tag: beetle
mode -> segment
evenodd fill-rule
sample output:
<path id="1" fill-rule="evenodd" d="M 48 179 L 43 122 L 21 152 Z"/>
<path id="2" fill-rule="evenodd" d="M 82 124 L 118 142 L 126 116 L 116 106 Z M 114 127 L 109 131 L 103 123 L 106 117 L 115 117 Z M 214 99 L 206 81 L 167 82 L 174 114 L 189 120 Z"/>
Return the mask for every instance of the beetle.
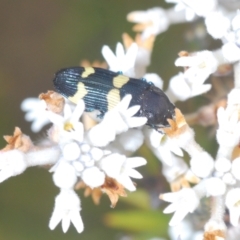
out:
<path id="1" fill-rule="evenodd" d="M 71 67 L 69 68 L 62 69 L 57 72 L 53 81 L 56 91 L 75 104 L 81 99 L 83 99 L 85 103 L 85 112 L 91 112 L 97 109 L 100 113 L 97 117 L 102 118 L 106 112 L 114 108 L 126 94 L 131 94 L 132 98 L 129 107 L 136 105 L 140 105 L 140 109 L 134 116 L 143 116 L 147 118 L 147 125 L 157 130 L 162 127 L 169 127 L 168 118 L 173 119 L 175 115 L 175 107 L 170 101 L 163 91 L 144 79 L 137 79 L 128 77 L 119 72 L 114 72 L 104 69 L 92 67 Z"/>

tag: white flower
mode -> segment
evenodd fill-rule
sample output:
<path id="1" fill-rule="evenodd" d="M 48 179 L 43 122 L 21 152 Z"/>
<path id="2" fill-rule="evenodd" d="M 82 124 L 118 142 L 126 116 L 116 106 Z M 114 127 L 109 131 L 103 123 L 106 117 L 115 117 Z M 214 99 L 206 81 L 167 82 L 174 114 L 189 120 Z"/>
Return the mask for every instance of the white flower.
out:
<path id="1" fill-rule="evenodd" d="M 214 73 L 217 69 L 218 65 L 218 60 L 214 54 L 213 52 L 205 50 L 206 51 L 197 52 L 196 55 L 192 56 L 185 56 L 178 58 L 175 62 L 176 67 L 177 66 L 188 67 L 190 68 L 186 71 L 185 76 L 190 81 L 189 84 L 197 86 L 201 85 L 208 78 L 210 74 Z"/>
<path id="2" fill-rule="evenodd" d="M 145 132 L 144 130 L 146 136 L 148 145 L 153 149 L 151 150 L 155 150 L 156 152 L 155 154 L 161 158 L 166 164 L 171 165 L 172 165 L 170 154 L 170 152 L 182 157 L 183 155 L 183 153 L 181 149 L 176 142 L 174 138 L 169 138 L 167 135 L 163 134 L 160 133 L 155 130 L 151 129 L 146 129 L 145 127 Z"/>
<path id="3" fill-rule="evenodd" d="M 57 226 L 60 221 L 62 221 L 62 228 L 64 233 L 67 232 L 71 222 L 72 222 L 77 231 L 80 233 L 82 232 L 84 228 L 82 220 L 79 212 L 81 209 L 80 204 L 80 200 L 77 195 L 73 190 L 61 190 L 60 194 L 56 197 L 54 210 L 49 223 L 49 227 L 52 231 Z"/>
<path id="4" fill-rule="evenodd" d="M 25 155 L 24 153 L 18 150 L 9 150 L 11 151 L 2 152 L 1 150 L 0 155 L 0 182 L 2 182 L 11 177 L 14 176 L 18 175 L 25 171 L 25 170 L 28 166 Z"/>
<path id="5" fill-rule="evenodd" d="M 189 212 L 191 213 L 196 209 L 199 204 L 199 198 L 194 189 L 188 188 L 183 188 L 178 192 L 170 193 L 166 193 L 161 195 L 161 199 L 168 202 L 172 202 L 171 203 L 167 208 L 165 208 L 163 212 L 166 214 L 170 213 L 175 212 L 169 224 L 171 226 L 177 225 Z"/>
<path id="6" fill-rule="evenodd" d="M 161 89 L 163 88 L 163 81 L 159 75 L 154 73 L 148 73 L 144 75 L 143 78 L 146 79 L 147 82 L 151 82 L 157 87 Z"/>
<path id="7" fill-rule="evenodd" d="M 219 39 L 225 36 L 230 28 L 230 20 L 226 17 L 220 12 L 212 12 L 211 14 L 207 15 L 206 19 L 205 17 L 205 22 L 208 33 L 214 38 L 217 39 Z"/>
<path id="8" fill-rule="evenodd" d="M 46 113 L 46 102 L 43 100 L 38 99 L 40 98 L 26 98 L 21 104 L 21 109 L 26 112 L 26 113 L 25 117 L 26 121 L 32 122 L 31 129 L 34 132 L 39 132 L 46 124 L 50 123 Z"/>
<path id="9" fill-rule="evenodd" d="M 157 35 L 167 30 L 169 26 L 169 20 L 165 10 L 161 8 L 157 7 L 143 11 L 136 11 L 132 12 L 127 15 L 127 20 L 131 22 L 143 24 L 146 24 L 145 28 L 143 31 L 142 37 L 145 39 L 152 35 Z"/>
<path id="10" fill-rule="evenodd" d="M 118 71 L 119 71 L 126 75 L 130 77 L 134 77 L 135 73 L 134 72 L 134 68 L 136 57 L 137 57 L 138 47 L 136 43 L 133 43 L 128 49 L 125 54 L 123 45 L 121 43 L 117 43 L 116 50 L 116 56 L 107 45 L 103 46 L 102 50 L 102 54 L 109 66 L 109 70 L 117 72 Z"/>
<path id="11" fill-rule="evenodd" d="M 115 179 L 120 183 L 127 189 L 130 191 L 135 191 L 136 189 L 130 177 L 140 179 L 138 178 L 142 178 L 142 175 L 133 168 L 138 167 L 146 164 L 146 160 L 145 159 L 141 157 L 137 157 L 127 158 L 123 155 L 121 155 L 116 153 L 108 156 L 107 156 L 100 161 L 100 166 L 103 171 L 110 177 L 114 178 Z"/>
<path id="12" fill-rule="evenodd" d="M 77 172 L 73 165 L 67 161 L 63 160 L 65 159 L 60 159 L 50 170 L 50 172 L 54 172 L 53 177 L 54 184 L 60 188 L 69 189 L 73 188 L 75 184 L 77 181 Z"/>
<path id="13" fill-rule="evenodd" d="M 228 95 L 228 108 L 229 106 L 229 105 L 233 105 L 233 107 L 238 107 L 237 110 L 240 110 L 240 90 L 239 88 L 235 88 L 233 89 L 232 89 Z"/>
<path id="14" fill-rule="evenodd" d="M 190 8 L 194 10 L 195 13 L 199 16 L 205 17 L 209 14 L 212 14 L 212 10 L 213 12 L 216 8 L 218 4 L 218 1 L 216 0 L 193 0 L 195 1 L 189 0 L 182 0 L 183 4 L 184 4 Z"/>
<path id="15" fill-rule="evenodd" d="M 171 240 L 202 240 L 203 238 L 203 231 L 196 231 L 196 229 L 194 229 L 194 224 L 190 221 L 186 219 L 186 220 L 181 221 L 177 226 L 170 226 L 168 230 L 169 235 Z"/>
<path id="16" fill-rule="evenodd" d="M 121 153 L 127 155 L 129 155 L 133 153 L 139 149 L 143 143 L 144 141 L 144 136 L 141 129 L 133 128 L 132 128 L 128 130 L 128 131 L 121 134 L 116 137 L 115 141 L 110 143 L 106 148 L 112 152 Z"/>
<path id="17" fill-rule="evenodd" d="M 229 148 L 232 148 L 238 145 L 240 136 L 240 123 L 238 120 L 238 112 L 236 111 L 232 112 L 234 113 L 229 114 L 228 109 L 223 109 L 225 108 L 220 107 L 217 112 L 217 115 L 219 124 L 219 128 L 217 131 L 217 135 L 216 135 L 219 145 L 222 145 Z"/>
<path id="18" fill-rule="evenodd" d="M 240 52 L 239 45 L 238 47 L 235 43 L 231 42 L 227 42 L 229 43 L 225 43 L 222 47 L 222 53 L 224 57 L 229 63 L 233 63 L 240 60 Z"/>
<path id="19" fill-rule="evenodd" d="M 196 15 L 194 11 L 189 7 L 185 4 L 184 4 L 182 0 L 164 0 L 168 3 L 174 3 L 176 4 L 174 8 L 175 10 L 175 11 L 179 12 L 180 11 L 185 10 L 185 16 L 187 21 L 192 21 Z"/>
<path id="20" fill-rule="evenodd" d="M 224 182 L 219 178 L 215 177 L 210 177 L 212 178 L 206 179 L 205 183 L 206 181 L 206 186 L 207 196 L 217 196 L 222 195 L 224 194 L 226 190 L 226 186 Z"/>
<path id="21" fill-rule="evenodd" d="M 223 182 L 228 185 L 235 185 L 236 184 L 236 180 L 231 173 L 227 172 L 229 173 L 225 173 L 222 178 Z"/>
<path id="22" fill-rule="evenodd" d="M 64 116 L 54 113 L 50 111 L 47 113 L 50 120 L 54 125 L 54 127 L 57 127 L 59 131 L 59 135 L 61 135 L 56 139 L 52 139 L 59 143 L 60 141 L 65 142 L 69 140 L 69 139 L 74 140 L 81 142 L 83 139 L 83 134 L 84 132 L 83 125 L 79 120 L 84 110 L 84 104 L 83 100 L 80 100 L 76 106 L 73 112 L 72 113 L 71 107 L 67 104 L 65 104 L 64 109 Z"/>
<path id="23" fill-rule="evenodd" d="M 180 73 L 177 75 L 171 78 L 169 84 L 168 89 L 166 93 L 172 102 L 174 102 L 178 100 L 183 101 L 187 100 L 188 99 L 202 94 L 210 90 L 212 85 L 208 84 L 203 84 L 203 83 L 206 79 L 201 76 L 202 75 L 197 75 L 193 77 L 189 76 L 188 76 L 188 70 L 184 73 Z M 191 80 L 192 82 L 189 81 Z"/>
<path id="24" fill-rule="evenodd" d="M 67 143 L 63 148 L 62 151 L 64 159 L 68 161 L 72 161 L 77 159 L 79 158 L 81 153 L 79 145 L 75 142 L 69 142 L 71 143 Z"/>
<path id="25" fill-rule="evenodd" d="M 196 176 L 203 178 L 208 177 L 212 172 L 214 168 L 214 161 L 212 157 L 206 152 L 203 151 L 198 153 L 193 156 L 192 157 L 190 161 L 191 169 Z"/>
<path id="26" fill-rule="evenodd" d="M 188 169 L 189 169 L 185 161 L 181 158 L 171 153 L 170 158 L 171 156 L 171 165 L 167 164 L 166 163 L 167 160 L 163 161 L 162 159 L 163 164 L 162 169 L 163 176 L 164 175 L 168 182 L 172 183 L 174 181 L 178 178 L 182 176 L 187 173 Z M 154 153 L 156 154 L 155 151 Z"/>
<path id="27" fill-rule="evenodd" d="M 92 167 L 87 168 L 82 172 L 81 176 L 82 180 L 86 183 L 85 184 L 92 188 L 98 187 L 104 184 L 105 178 L 105 174 L 98 168 L 94 166 Z"/>
<path id="28" fill-rule="evenodd" d="M 222 157 L 218 158 L 215 162 L 215 168 L 217 171 L 222 173 L 227 172 L 231 169 L 231 161 L 229 159 Z"/>
<path id="29" fill-rule="evenodd" d="M 240 213 L 240 188 L 236 188 L 229 190 L 226 196 L 226 205 L 229 210 L 230 214 L 230 221 L 232 225 L 237 226 L 238 226 Z"/>
<path id="30" fill-rule="evenodd" d="M 231 172 L 236 179 L 239 180 L 240 180 L 240 157 L 237 157 L 239 158 L 234 159 L 232 163 L 232 167 Z"/>
<path id="31" fill-rule="evenodd" d="M 126 95 L 118 105 L 113 109 L 107 112 L 104 117 L 102 122 L 92 128 L 87 135 L 90 142 L 95 146 L 101 147 L 105 146 L 115 139 L 116 135 L 126 131 L 130 128 L 143 126 L 147 121 L 147 117 L 133 117 L 139 110 L 140 106 L 133 106 L 129 108 L 129 105 L 132 98 L 131 95 Z"/>

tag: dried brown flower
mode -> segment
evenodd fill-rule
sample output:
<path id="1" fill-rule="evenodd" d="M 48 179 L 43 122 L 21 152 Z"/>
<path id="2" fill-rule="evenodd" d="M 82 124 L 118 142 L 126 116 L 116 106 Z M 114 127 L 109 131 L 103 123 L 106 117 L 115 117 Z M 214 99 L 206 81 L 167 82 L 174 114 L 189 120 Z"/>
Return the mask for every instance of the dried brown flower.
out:
<path id="1" fill-rule="evenodd" d="M 22 133 L 20 128 L 16 126 L 13 135 L 14 136 L 7 136 L 9 135 L 4 136 L 4 138 L 8 144 L 1 150 L 3 151 L 7 151 L 15 149 L 17 149 L 23 152 L 25 152 L 30 151 L 28 150 L 34 147 L 34 146 L 30 138 Z"/>
<path id="2" fill-rule="evenodd" d="M 59 94 L 53 91 L 49 91 L 46 93 L 41 93 L 38 98 L 45 101 L 47 105 L 47 109 L 57 114 L 62 112 L 63 110 L 64 105 L 65 101 L 63 97 Z"/>

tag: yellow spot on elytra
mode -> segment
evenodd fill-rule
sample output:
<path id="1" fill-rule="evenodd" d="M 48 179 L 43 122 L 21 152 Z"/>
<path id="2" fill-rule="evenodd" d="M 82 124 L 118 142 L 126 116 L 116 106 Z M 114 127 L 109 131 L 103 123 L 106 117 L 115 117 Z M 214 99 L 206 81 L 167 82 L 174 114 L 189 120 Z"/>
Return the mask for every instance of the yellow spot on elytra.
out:
<path id="1" fill-rule="evenodd" d="M 95 73 L 95 69 L 92 67 L 86 67 L 85 66 L 84 71 L 81 76 L 82 78 L 86 78 L 90 75 L 94 73 Z"/>
<path id="2" fill-rule="evenodd" d="M 66 122 L 64 125 L 64 130 L 66 131 L 70 131 L 74 130 L 73 124 L 69 122 Z"/>
<path id="3" fill-rule="evenodd" d="M 119 75 L 113 78 L 113 83 L 114 87 L 119 88 L 120 88 L 130 80 L 130 78 L 126 76 L 122 75 Z"/>
<path id="4" fill-rule="evenodd" d="M 85 85 L 81 82 L 79 82 L 77 88 L 77 93 L 76 91 L 75 95 L 68 97 L 69 100 L 74 103 L 77 104 L 79 100 L 83 98 L 88 92 L 86 88 L 85 89 Z"/>
<path id="5" fill-rule="evenodd" d="M 117 89 L 114 89 L 110 90 L 107 96 L 108 108 L 108 110 L 110 110 L 114 108 L 120 101 L 121 100 L 120 95 L 120 91 Z"/>

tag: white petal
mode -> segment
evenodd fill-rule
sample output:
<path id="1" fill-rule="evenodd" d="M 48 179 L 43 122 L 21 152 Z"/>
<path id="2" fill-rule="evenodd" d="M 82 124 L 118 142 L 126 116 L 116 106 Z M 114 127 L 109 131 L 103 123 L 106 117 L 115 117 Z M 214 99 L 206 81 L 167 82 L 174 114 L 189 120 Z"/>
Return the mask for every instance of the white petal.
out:
<path id="1" fill-rule="evenodd" d="M 57 225 L 58 225 L 62 218 L 62 214 L 63 215 L 61 211 L 58 211 L 55 209 L 50 219 L 49 226 L 49 227 L 51 230 L 55 229 Z"/>
<path id="2" fill-rule="evenodd" d="M 145 125 L 147 121 L 147 118 L 145 117 L 133 117 L 129 119 L 128 118 L 127 123 L 130 128 L 139 127 Z"/>
<path id="3" fill-rule="evenodd" d="M 121 176 L 117 178 L 117 181 L 123 185 L 124 187 L 130 191 L 135 191 L 136 189 L 136 188 L 131 179 L 126 175 L 121 175 Z"/>
<path id="4" fill-rule="evenodd" d="M 78 122 L 80 117 L 81 117 L 82 114 L 85 108 L 85 104 L 83 100 L 79 100 L 72 114 L 71 119 L 72 122 Z"/>
<path id="5" fill-rule="evenodd" d="M 127 117 L 131 117 L 137 113 L 141 107 L 140 105 L 136 105 L 134 106 L 133 106 L 127 109 L 126 114 Z"/>
<path id="6" fill-rule="evenodd" d="M 230 210 L 229 208 L 230 216 L 230 221 L 232 225 L 237 227 L 239 224 L 240 209 L 238 208 L 231 208 Z"/>
<path id="7" fill-rule="evenodd" d="M 170 226 L 174 226 L 178 224 L 178 223 L 182 221 L 182 220 L 188 213 L 188 211 L 184 208 L 178 208 L 176 212 L 174 214 L 172 218 L 169 223 Z"/>
<path id="8" fill-rule="evenodd" d="M 133 158 L 128 158 L 127 161 L 127 166 L 131 168 L 134 168 L 142 166 L 146 164 L 147 163 L 146 159 L 145 159 L 141 157 L 131 157 Z"/>
<path id="9" fill-rule="evenodd" d="M 178 208 L 179 207 L 179 203 L 175 202 L 173 202 L 173 203 L 166 207 L 163 211 L 164 214 L 167 214 L 175 212 Z"/>
<path id="10" fill-rule="evenodd" d="M 139 172 L 134 169 L 129 169 L 127 172 L 129 176 L 133 178 L 140 179 L 142 178 L 142 176 Z"/>
<path id="11" fill-rule="evenodd" d="M 120 62 L 123 62 L 125 54 L 124 49 L 122 44 L 118 42 L 116 48 L 116 54 L 117 60 L 118 58 Z"/>
<path id="12" fill-rule="evenodd" d="M 27 111 L 31 110 L 36 107 L 37 103 L 38 105 L 41 100 L 38 98 L 26 98 L 28 99 L 24 99 L 21 104 L 21 108 L 23 111 Z"/>
<path id="13" fill-rule="evenodd" d="M 177 199 L 180 195 L 180 192 L 176 192 L 172 193 L 165 193 L 161 195 L 161 199 L 168 202 L 174 202 L 176 198 Z"/>
<path id="14" fill-rule="evenodd" d="M 84 225 L 81 217 L 79 211 L 71 211 L 70 215 L 71 219 L 72 222 L 79 234 L 80 233 L 84 230 Z"/>
<path id="15" fill-rule="evenodd" d="M 134 67 L 134 65 L 138 51 L 138 45 L 136 43 L 132 43 L 128 50 L 127 50 L 126 54 L 127 64 L 133 67 Z"/>
<path id="16" fill-rule="evenodd" d="M 210 84 L 204 84 L 202 85 L 197 88 L 193 88 L 192 90 L 191 97 L 197 96 L 203 94 L 207 92 L 211 89 L 212 85 Z"/>
<path id="17" fill-rule="evenodd" d="M 62 229 L 65 234 L 68 230 L 70 225 L 70 217 L 68 212 L 65 212 L 67 213 L 63 216 L 62 223 Z"/>
<path id="18" fill-rule="evenodd" d="M 118 105 L 118 109 L 123 110 L 127 110 L 129 106 L 130 102 L 132 98 L 133 97 L 129 94 L 125 96 L 124 97 Z"/>
<path id="19" fill-rule="evenodd" d="M 109 47 L 105 45 L 102 47 L 102 51 L 101 51 L 103 56 L 110 67 L 111 70 L 116 70 L 112 68 L 116 67 L 113 65 L 116 65 L 116 57 Z"/>

